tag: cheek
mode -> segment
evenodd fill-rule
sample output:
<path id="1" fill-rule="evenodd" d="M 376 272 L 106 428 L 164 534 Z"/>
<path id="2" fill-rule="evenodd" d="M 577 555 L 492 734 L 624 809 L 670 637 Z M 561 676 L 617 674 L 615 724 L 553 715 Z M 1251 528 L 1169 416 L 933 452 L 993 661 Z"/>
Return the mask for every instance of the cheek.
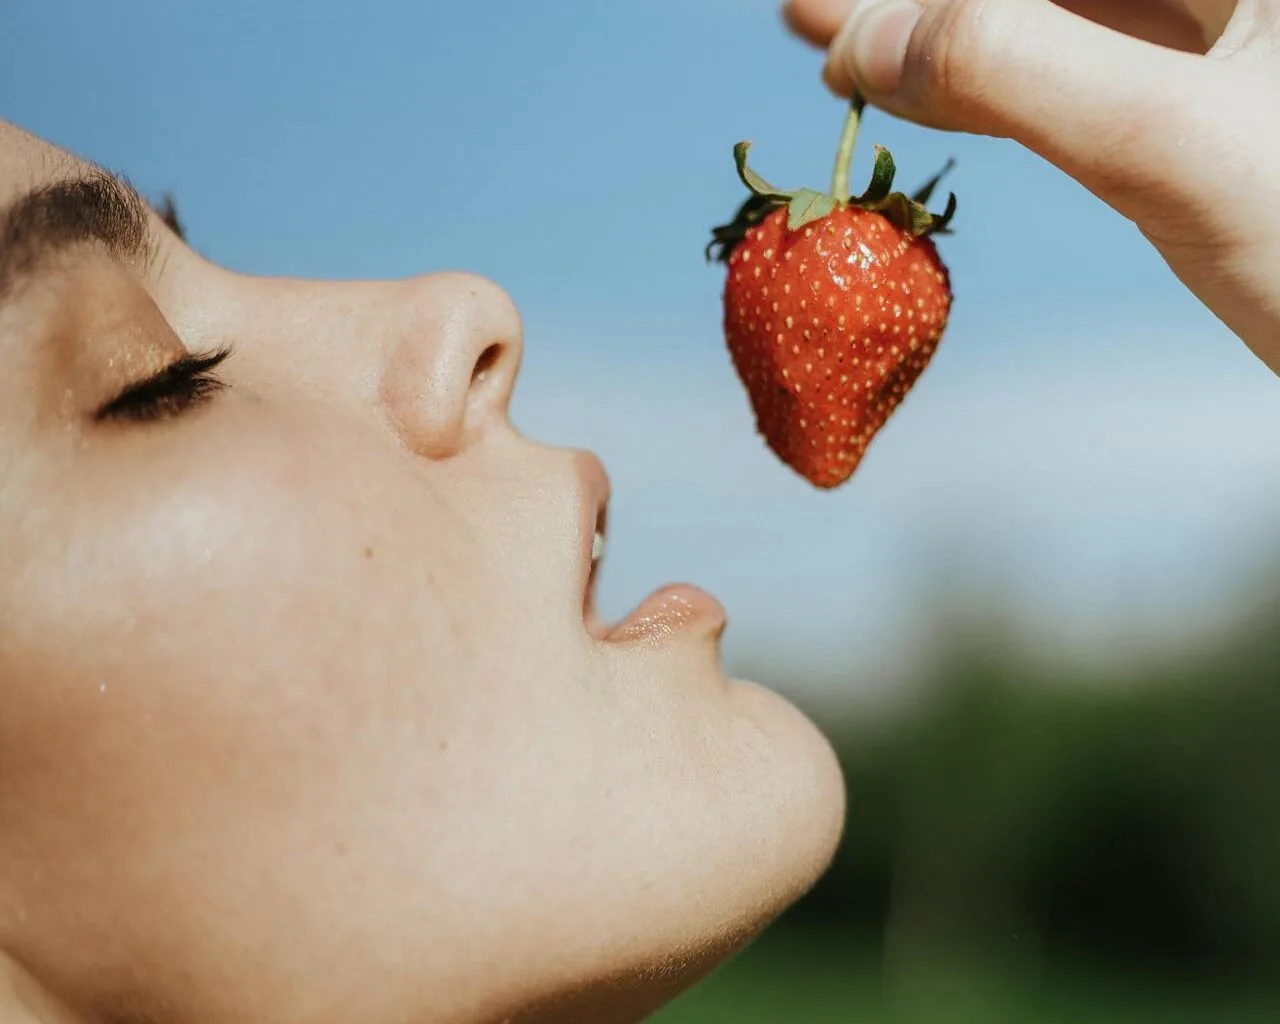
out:
<path id="1" fill-rule="evenodd" d="M 324 751 L 352 745 L 378 721 L 421 721 L 423 692 L 416 684 L 427 667 L 446 675 L 474 665 L 476 642 L 457 617 L 466 595 L 446 593 L 446 582 L 464 574 L 465 546 L 454 539 L 428 551 L 425 536 L 450 534 L 449 512 L 402 474 L 330 446 L 288 443 L 258 431 L 252 443 L 172 457 L 154 451 L 125 476 L 117 464 L 61 476 L 59 508 L 25 538 L 25 588 L 7 604 L 2 667 L 9 682 L 0 729 L 3 748 L 34 750 L 24 738 L 40 731 L 64 738 L 56 747 L 61 763 L 98 764 L 103 786 L 113 765 L 122 778 L 157 773 L 151 784 L 124 791 L 119 813 L 139 814 L 146 797 L 185 775 L 193 786 L 217 771 L 219 787 L 275 777 L 298 784 Z M 396 526 L 405 520 L 425 524 L 408 536 Z M 347 469 L 338 480 L 330 467 Z"/>
<path id="2" fill-rule="evenodd" d="M 473 553 L 456 516 L 390 454 L 380 460 L 336 437 L 329 444 L 259 431 L 239 444 L 232 439 L 203 452 L 151 453 L 126 475 L 119 466 L 82 468 L 61 487 L 60 509 L 33 536 L 27 550 L 28 587 L 16 612 L 49 635 L 28 637 L 27 651 L 43 651 L 45 677 L 76 701 L 91 697 L 96 709 L 138 702 L 153 711 L 166 702 L 210 724 L 222 715 L 244 728 L 259 719 L 322 723 L 326 714 L 351 713 L 377 698 L 382 682 L 411 680 L 428 662 L 443 671 L 471 661 L 478 646 L 461 615 L 475 600 L 466 590 Z"/>
<path id="3" fill-rule="evenodd" d="M 0 778 L 16 779 L 19 751 L 33 774 L 58 772 L 84 814 L 140 816 L 153 806 L 158 829 L 172 805 L 243 787 L 245 806 L 290 807 L 317 791 L 374 789 L 430 751 L 447 746 L 457 771 L 527 745 L 532 723 L 562 715 L 582 688 L 581 629 L 538 589 L 565 560 L 558 543 L 542 543 L 535 514 L 541 498 L 509 503 L 476 467 L 426 467 L 355 424 L 284 423 L 264 411 L 251 423 L 225 417 L 166 432 L 140 432 L 136 449 L 85 452 L 75 465 L 51 465 L 34 493 L 58 494 L 47 517 L 0 543 L 21 553 L 20 588 L 0 588 L 0 672 L 5 678 L 0 731 Z M 449 773 L 430 771 L 420 782 L 448 799 L 456 790 Z"/>
<path id="4" fill-rule="evenodd" d="M 462 872 L 475 856 L 423 831 L 423 818 L 463 826 L 479 807 L 514 800 L 509 784 L 487 767 L 511 761 L 535 734 L 562 735 L 539 725 L 556 706 L 547 697 L 565 681 L 538 667 L 547 654 L 524 643 L 528 626 L 494 572 L 501 561 L 456 506 L 458 487 L 440 486 L 395 453 L 314 428 L 303 443 L 262 430 L 201 448 L 184 438 L 181 454 L 152 450 L 126 473 L 118 466 L 63 468 L 46 481 L 50 513 L 3 544 L 21 552 L 23 589 L 0 588 L 0 678 L 0 947 L 6 942 L 5 900 L 43 909 L 53 946 L 77 929 L 89 950 L 127 947 L 131 928 L 179 948 L 209 940 L 200 907 L 247 935 L 326 907 L 317 890 L 378 900 L 373 874 L 430 890 L 429 875 Z M 158 904 L 168 916 L 158 923 L 136 908 Z M 333 910 L 352 918 L 357 902 Z"/>

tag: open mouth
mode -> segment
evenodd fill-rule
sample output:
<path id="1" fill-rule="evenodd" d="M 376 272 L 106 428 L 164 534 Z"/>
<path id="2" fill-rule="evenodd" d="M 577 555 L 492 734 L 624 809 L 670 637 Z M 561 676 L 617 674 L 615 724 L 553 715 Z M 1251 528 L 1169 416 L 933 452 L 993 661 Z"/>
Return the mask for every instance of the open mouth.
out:
<path id="1" fill-rule="evenodd" d="M 583 618 L 588 634 L 596 640 L 620 643 L 639 641 L 660 641 L 694 629 L 717 639 L 725 628 L 726 618 L 723 606 L 710 594 L 690 584 L 669 584 L 651 594 L 620 622 L 608 623 L 602 620 L 596 607 L 596 593 L 607 542 L 609 487 L 603 468 L 593 457 L 584 461 L 583 474 L 586 482 L 582 532 L 583 560 L 586 567 L 583 598 Z"/>
<path id="2" fill-rule="evenodd" d="M 608 627 L 601 621 L 596 605 L 596 594 L 601 565 L 605 551 L 606 545 L 608 511 L 606 502 L 602 501 L 597 506 L 595 517 L 590 537 L 590 562 L 584 594 L 584 621 L 590 634 L 595 638 L 602 640 L 607 637 Z"/>
<path id="3" fill-rule="evenodd" d="M 601 620 L 596 607 L 596 594 L 606 543 L 611 485 L 604 467 L 593 454 L 582 452 L 577 454 L 576 465 L 579 516 L 578 523 L 579 551 L 578 556 L 582 587 L 582 614 L 588 633 L 597 640 L 604 640 L 609 630 Z"/>

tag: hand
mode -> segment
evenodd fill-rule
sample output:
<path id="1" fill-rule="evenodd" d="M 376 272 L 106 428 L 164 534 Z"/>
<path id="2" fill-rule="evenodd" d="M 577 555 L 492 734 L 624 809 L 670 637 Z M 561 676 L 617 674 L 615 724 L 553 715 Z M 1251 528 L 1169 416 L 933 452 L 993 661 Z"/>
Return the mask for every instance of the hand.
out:
<path id="1" fill-rule="evenodd" d="M 1013 138 L 1052 162 L 1136 224 L 1186 285 L 1273 369 L 1280 374 L 1280 134 L 1275 127 L 1275 97 L 1280 95 L 1280 0 L 967 0 L 789 0 L 784 13 L 794 31 L 829 50 L 824 79 L 833 90 L 846 96 L 855 88 L 880 108 L 926 126 Z"/>

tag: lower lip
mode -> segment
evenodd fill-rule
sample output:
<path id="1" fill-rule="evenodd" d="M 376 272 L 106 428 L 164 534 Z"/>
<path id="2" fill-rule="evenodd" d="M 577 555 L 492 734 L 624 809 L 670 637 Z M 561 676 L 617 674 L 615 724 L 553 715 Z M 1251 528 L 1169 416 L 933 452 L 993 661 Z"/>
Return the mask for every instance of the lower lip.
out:
<path id="1" fill-rule="evenodd" d="M 725 610 L 718 600 L 703 590 L 688 584 L 673 584 L 660 589 L 648 597 L 630 614 L 608 632 L 606 639 L 614 643 L 659 642 L 691 632 L 704 632 L 716 636 L 724 629 L 726 621 Z"/>

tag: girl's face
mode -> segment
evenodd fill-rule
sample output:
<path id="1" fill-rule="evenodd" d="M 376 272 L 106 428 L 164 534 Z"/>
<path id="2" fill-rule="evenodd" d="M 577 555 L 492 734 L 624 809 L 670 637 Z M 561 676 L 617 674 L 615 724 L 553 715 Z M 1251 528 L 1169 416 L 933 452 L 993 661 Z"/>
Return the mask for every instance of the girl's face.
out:
<path id="1" fill-rule="evenodd" d="M 827 865 L 842 825 L 844 789 L 830 748 L 808 721 L 775 694 L 722 675 L 716 645 L 725 620 L 715 600 L 689 588 L 654 596 L 617 629 L 596 622 L 591 607 L 592 558 L 609 496 L 606 475 L 591 455 L 539 446 L 514 432 L 506 411 L 522 355 L 519 319 L 507 296 L 486 281 L 454 273 L 389 283 L 313 283 L 240 277 L 202 261 L 115 180 L 0 122 L 0 792 L 0 958 L 11 976 L 54 999 L 75 1019 L 172 1022 L 368 1022 L 635 1019 L 710 967 L 806 889 Z M 197 360 L 231 347 L 214 368 Z"/>

